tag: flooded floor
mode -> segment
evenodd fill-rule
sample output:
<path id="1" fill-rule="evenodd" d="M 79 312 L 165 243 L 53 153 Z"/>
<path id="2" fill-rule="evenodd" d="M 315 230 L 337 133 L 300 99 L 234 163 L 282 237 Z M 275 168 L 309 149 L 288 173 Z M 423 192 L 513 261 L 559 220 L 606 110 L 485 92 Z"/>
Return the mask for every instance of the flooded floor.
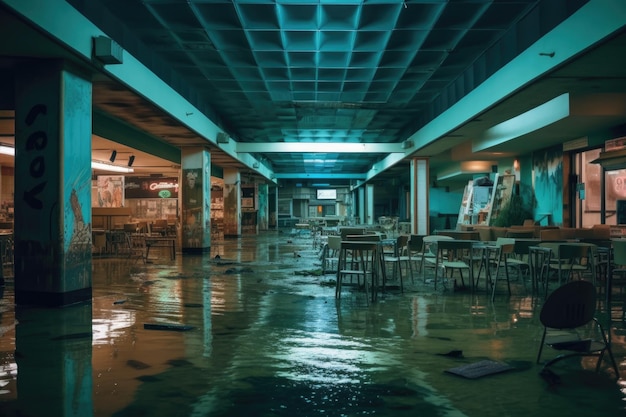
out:
<path id="1" fill-rule="evenodd" d="M 404 294 L 393 284 L 375 303 L 368 303 L 364 293 L 347 287 L 336 302 L 333 274 L 314 275 L 321 267 L 319 251 L 310 237 L 268 232 L 255 236 L 214 242 L 210 253 L 203 256 L 179 256 L 171 262 L 167 253 L 154 252 L 149 263 L 120 258 L 93 259 L 93 303 L 59 309 L 15 309 L 12 282 L 7 285 L 0 300 L 0 416 L 172 417 L 177 416 L 447 416 L 623 416 L 626 408 L 625 380 L 616 378 L 607 360 L 596 374 L 595 359 L 572 359 L 554 365 L 551 379 L 540 376 L 541 366 L 535 363 L 542 330 L 538 317 L 542 299 L 533 295 L 522 281 L 513 282 L 513 296 L 507 297 L 503 285 L 493 303 L 482 285 L 473 296 L 469 291 L 444 291 L 416 276 L 414 284 L 406 276 Z M 449 373 L 445 370 L 486 360 L 499 362 L 510 366 L 508 371 L 471 380 Z M 626 373 L 626 330 L 621 320 L 612 323 L 613 352 L 623 377 Z"/>

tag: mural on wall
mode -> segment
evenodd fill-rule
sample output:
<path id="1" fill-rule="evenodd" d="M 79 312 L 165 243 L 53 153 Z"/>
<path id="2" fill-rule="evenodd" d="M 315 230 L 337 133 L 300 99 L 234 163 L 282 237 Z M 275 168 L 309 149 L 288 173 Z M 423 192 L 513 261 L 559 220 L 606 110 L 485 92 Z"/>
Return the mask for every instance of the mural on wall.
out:
<path id="1" fill-rule="evenodd" d="M 97 177 L 97 192 L 94 206 L 97 207 L 119 208 L 124 206 L 124 176 L 102 175 Z"/>
<path id="2" fill-rule="evenodd" d="M 537 204 L 535 210 L 535 219 L 541 220 L 546 215 L 551 215 L 553 224 L 561 226 L 563 222 L 563 156 L 561 148 L 554 148 L 539 152 L 533 153 L 533 186 Z M 544 219 L 541 224 L 546 224 Z"/>
<path id="3" fill-rule="evenodd" d="M 185 169 L 183 172 L 183 200 L 183 244 L 187 247 L 201 247 L 203 235 L 203 201 L 204 199 L 202 186 L 203 186 L 201 169 Z"/>

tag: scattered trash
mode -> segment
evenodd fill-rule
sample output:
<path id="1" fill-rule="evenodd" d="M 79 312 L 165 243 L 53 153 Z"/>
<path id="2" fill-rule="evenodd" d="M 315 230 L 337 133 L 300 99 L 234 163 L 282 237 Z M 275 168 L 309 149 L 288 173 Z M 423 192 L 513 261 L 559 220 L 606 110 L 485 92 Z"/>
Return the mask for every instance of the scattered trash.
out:
<path id="1" fill-rule="evenodd" d="M 113 303 L 114 305 L 123 304 L 128 300 L 124 299 L 121 299 L 119 300 L 115 300 Z"/>
<path id="2" fill-rule="evenodd" d="M 131 367 L 138 370 L 150 368 L 150 365 L 147 364 L 137 360 L 136 360 L 131 359 L 127 361 L 126 364 Z"/>
<path id="3" fill-rule="evenodd" d="M 307 276 L 311 275 L 316 276 L 320 276 L 324 274 L 322 270 L 320 269 L 317 269 L 313 270 L 308 270 L 294 271 L 294 274 L 297 275 Z"/>
<path id="4" fill-rule="evenodd" d="M 488 360 L 481 360 L 481 361 L 445 370 L 446 373 L 448 373 L 464 377 L 470 379 L 476 379 L 485 376 L 499 373 L 515 369 L 513 367 L 505 363 Z"/>
<path id="5" fill-rule="evenodd" d="M 226 274 L 233 274 L 248 273 L 252 273 L 254 272 L 252 268 L 246 267 L 242 267 L 244 268 L 230 268 L 223 272 Z"/>
<path id="6" fill-rule="evenodd" d="M 196 327 L 188 325 L 168 324 L 144 323 L 144 329 L 151 330 L 157 330 L 180 331 L 187 331 L 191 330 Z"/>
<path id="7" fill-rule="evenodd" d="M 437 355 L 442 356 L 458 358 L 463 358 L 463 351 L 461 350 L 452 350 L 446 353 L 437 353 Z"/>

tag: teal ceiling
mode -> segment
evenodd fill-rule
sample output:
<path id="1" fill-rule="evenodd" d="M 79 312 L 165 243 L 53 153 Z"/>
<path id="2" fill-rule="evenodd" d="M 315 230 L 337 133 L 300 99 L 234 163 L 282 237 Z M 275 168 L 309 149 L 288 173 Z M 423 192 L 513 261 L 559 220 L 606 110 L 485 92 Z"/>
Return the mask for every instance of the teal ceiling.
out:
<path id="1" fill-rule="evenodd" d="M 314 142 L 320 145 L 318 154 L 260 152 L 254 155 L 278 174 L 300 173 L 345 175 L 364 172 L 386 155 L 374 153 L 336 155 L 332 153 L 334 143 L 400 143 L 467 94 L 540 37 L 570 15 L 587 1 L 534 0 L 136 0 L 67 0 L 208 116 L 236 142 L 268 144 L 296 142 Z M 305 160 L 327 160 L 336 162 L 312 163 Z"/>

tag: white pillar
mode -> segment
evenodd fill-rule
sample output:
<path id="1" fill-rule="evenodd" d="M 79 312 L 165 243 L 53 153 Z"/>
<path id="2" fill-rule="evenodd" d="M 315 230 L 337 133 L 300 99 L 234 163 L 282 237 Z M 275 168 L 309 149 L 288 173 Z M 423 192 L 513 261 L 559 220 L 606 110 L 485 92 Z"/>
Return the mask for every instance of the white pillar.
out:
<path id="1" fill-rule="evenodd" d="M 410 189 L 411 213 L 410 213 L 412 233 L 423 235 L 429 234 L 429 163 L 428 159 L 422 158 L 412 158 L 410 166 Z"/>

